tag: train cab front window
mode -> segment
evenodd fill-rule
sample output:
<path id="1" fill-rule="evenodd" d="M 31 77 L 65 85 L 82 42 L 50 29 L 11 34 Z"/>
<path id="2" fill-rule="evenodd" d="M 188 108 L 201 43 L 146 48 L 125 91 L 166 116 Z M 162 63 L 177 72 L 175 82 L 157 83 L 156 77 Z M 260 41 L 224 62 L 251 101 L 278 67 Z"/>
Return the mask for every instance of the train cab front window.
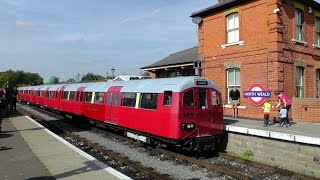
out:
<path id="1" fill-rule="evenodd" d="M 220 101 L 220 97 L 218 93 L 214 90 L 212 90 L 212 100 L 211 105 L 216 106 L 220 105 L 221 104 Z"/>
<path id="2" fill-rule="evenodd" d="M 207 94 L 206 89 L 199 89 L 199 100 L 200 108 L 202 109 L 206 109 L 208 108 L 207 101 Z"/>
<path id="3" fill-rule="evenodd" d="M 194 102 L 193 93 L 194 95 L 193 90 L 188 90 L 190 91 L 185 92 L 183 96 L 183 104 L 185 108 L 189 108 L 194 107 Z"/>

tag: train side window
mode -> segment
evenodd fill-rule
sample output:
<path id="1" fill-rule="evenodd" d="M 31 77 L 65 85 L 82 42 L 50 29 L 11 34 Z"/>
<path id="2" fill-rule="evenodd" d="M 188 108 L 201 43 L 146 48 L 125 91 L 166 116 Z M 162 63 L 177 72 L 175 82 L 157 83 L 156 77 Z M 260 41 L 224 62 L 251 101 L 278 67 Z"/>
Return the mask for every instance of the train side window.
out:
<path id="1" fill-rule="evenodd" d="M 154 93 L 141 93 L 140 100 L 140 108 L 149 109 L 157 109 L 157 100 L 158 94 Z"/>
<path id="2" fill-rule="evenodd" d="M 69 100 L 74 100 L 74 97 L 75 91 L 70 91 L 69 98 Z"/>
<path id="3" fill-rule="evenodd" d="M 85 92 L 85 102 L 90 103 L 92 99 L 92 92 Z"/>
<path id="4" fill-rule="evenodd" d="M 194 101 L 193 94 L 193 90 L 188 90 L 190 91 L 185 92 L 183 96 L 183 104 L 185 108 L 195 107 L 194 106 Z"/>
<path id="5" fill-rule="evenodd" d="M 120 93 L 114 93 L 113 98 L 113 106 L 119 106 L 119 101 Z"/>
<path id="6" fill-rule="evenodd" d="M 199 101 L 200 105 L 199 103 L 201 109 L 207 109 L 208 107 L 207 98 L 207 94 L 206 89 L 199 89 Z"/>
<path id="7" fill-rule="evenodd" d="M 67 100 L 68 98 L 69 91 L 64 91 L 63 94 L 62 99 L 63 99 Z"/>
<path id="8" fill-rule="evenodd" d="M 94 103 L 97 104 L 102 104 L 103 103 L 104 93 L 102 92 L 96 92 L 95 95 Z"/>
<path id="9" fill-rule="evenodd" d="M 54 98 L 54 91 L 49 91 L 49 98 Z"/>
<path id="10" fill-rule="evenodd" d="M 172 91 L 164 91 L 164 96 L 163 105 L 166 106 L 171 106 L 172 96 Z"/>
<path id="11" fill-rule="evenodd" d="M 127 93 L 123 93 L 122 102 L 122 106 L 131 107 L 135 107 L 136 101 L 136 93 L 129 93 L 125 92 Z"/>
<path id="12" fill-rule="evenodd" d="M 109 92 L 107 94 L 107 105 L 110 106 L 111 106 L 112 100 L 112 94 L 113 93 Z"/>
<path id="13" fill-rule="evenodd" d="M 211 104 L 214 106 L 220 105 L 220 97 L 216 91 L 214 90 L 212 90 L 212 100 Z"/>
<path id="14" fill-rule="evenodd" d="M 78 92 L 76 100 L 78 101 L 82 101 L 83 93 L 84 92 Z"/>

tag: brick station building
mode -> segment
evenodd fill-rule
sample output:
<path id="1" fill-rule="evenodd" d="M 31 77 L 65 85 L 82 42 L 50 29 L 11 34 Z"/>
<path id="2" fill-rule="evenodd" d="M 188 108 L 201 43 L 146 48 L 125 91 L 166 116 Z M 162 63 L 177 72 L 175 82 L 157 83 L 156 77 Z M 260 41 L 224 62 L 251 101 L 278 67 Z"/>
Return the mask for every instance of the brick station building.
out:
<path id="1" fill-rule="evenodd" d="M 276 90 L 281 91 L 293 100 L 292 108 L 290 111 L 290 116 L 293 120 L 298 121 L 320 122 L 320 4 L 312 0 L 220 0 L 218 4 L 209 7 L 193 13 L 191 16 L 198 27 L 198 58 L 201 62 L 202 66 L 202 76 L 214 81 L 221 88 L 222 92 L 226 116 L 231 116 L 232 111 L 227 94 L 232 87 L 238 88 L 241 93 L 241 103 L 239 107 L 239 117 L 258 119 L 263 119 L 261 108 L 263 104 L 252 103 L 253 98 L 247 98 L 243 96 L 245 91 L 251 91 L 254 84 L 261 84 L 264 88 L 264 90 L 272 92 L 271 101 L 273 105 L 277 104 L 277 97 L 272 93 Z M 171 77 L 161 71 L 154 69 L 148 69 L 146 66 L 145 70 L 155 73 L 155 77 Z M 271 113 L 271 117 L 277 117 L 278 112 L 275 108 Z M 193 66 L 189 63 L 189 68 Z"/>

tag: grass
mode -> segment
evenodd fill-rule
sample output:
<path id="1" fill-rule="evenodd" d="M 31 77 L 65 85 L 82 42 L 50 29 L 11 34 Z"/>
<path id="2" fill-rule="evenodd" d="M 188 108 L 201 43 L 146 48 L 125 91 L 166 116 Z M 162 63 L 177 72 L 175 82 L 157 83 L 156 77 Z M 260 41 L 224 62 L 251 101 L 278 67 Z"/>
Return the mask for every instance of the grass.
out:
<path id="1" fill-rule="evenodd" d="M 240 158 L 247 160 L 252 160 L 253 158 L 253 152 L 251 150 L 247 150 L 244 152 L 240 153 Z"/>

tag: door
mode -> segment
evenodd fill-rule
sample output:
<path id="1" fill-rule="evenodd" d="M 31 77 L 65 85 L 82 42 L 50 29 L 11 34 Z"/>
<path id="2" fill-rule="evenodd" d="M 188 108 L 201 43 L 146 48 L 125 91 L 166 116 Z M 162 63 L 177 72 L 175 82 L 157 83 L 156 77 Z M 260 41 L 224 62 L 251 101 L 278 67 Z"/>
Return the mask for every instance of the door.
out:
<path id="1" fill-rule="evenodd" d="M 74 109 L 76 114 L 78 115 L 82 115 L 83 113 L 82 104 L 83 106 L 83 101 L 84 91 L 85 87 L 79 87 L 76 92 L 76 99 L 74 105 L 75 105 Z"/>
<path id="2" fill-rule="evenodd" d="M 105 109 L 105 122 L 107 122 L 113 124 L 118 125 L 119 121 L 119 117 L 120 113 L 119 114 L 120 102 L 121 94 L 120 89 L 121 91 L 122 86 L 113 86 L 109 88 L 107 92 L 107 97 Z"/>

